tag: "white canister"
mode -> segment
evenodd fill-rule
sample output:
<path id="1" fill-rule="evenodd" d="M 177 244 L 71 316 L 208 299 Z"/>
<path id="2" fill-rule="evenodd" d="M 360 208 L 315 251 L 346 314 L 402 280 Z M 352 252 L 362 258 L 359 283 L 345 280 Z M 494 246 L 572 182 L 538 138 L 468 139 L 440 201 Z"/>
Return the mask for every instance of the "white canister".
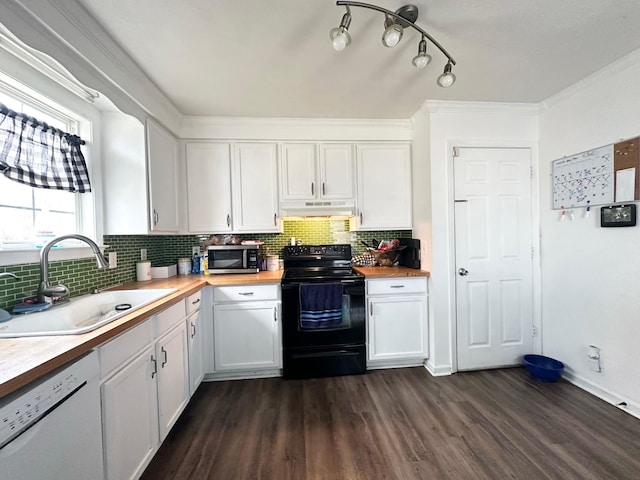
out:
<path id="1" fill-rule="evenodd" d="M 151 263 L 148 259 L 143 261 L 138 261 L 136 264 L 136 273 L 137 281 L 147 281 L 152 279 L 151 270 Z"/>
<path id="2" fill-rule="evenodd" d="M 279 261 L 278 255 L 267 255 L 266 257 L 267 261 L 266 262 L 268 271 L 277 271 L 279 268 Z"/>
<path id="3" fill-rule="evenodd" d="M 182 275 L 186 275 L 190 273 L 191 273 L 192 263 L 191 265 L 191 260 L 188 256 L 183 258 L 179 258 L 178 261 L 178 274 Z"/>

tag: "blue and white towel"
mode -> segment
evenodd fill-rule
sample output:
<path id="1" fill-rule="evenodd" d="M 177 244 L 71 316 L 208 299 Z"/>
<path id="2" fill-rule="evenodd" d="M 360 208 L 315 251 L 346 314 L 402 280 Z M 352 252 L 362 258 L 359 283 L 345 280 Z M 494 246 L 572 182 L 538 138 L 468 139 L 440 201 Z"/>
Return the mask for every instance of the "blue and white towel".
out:
<path id="1" fill-rule="evenodd" d="M 331 283 L 317 284 L 309 283 L 300 285 L 299 293 L 300 301 L 300 327 L 303 329 L 311 329 L 330 328 L 338 326 L 342 323 L 342 300 L 343 286 L 339 283 Z"/>

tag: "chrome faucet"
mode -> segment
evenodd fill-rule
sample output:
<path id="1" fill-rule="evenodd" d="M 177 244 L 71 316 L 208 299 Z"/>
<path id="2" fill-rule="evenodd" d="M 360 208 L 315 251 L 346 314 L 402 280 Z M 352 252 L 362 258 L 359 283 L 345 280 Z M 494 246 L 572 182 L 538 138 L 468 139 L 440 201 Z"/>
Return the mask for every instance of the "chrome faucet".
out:
<path id="1" fill-rule="evenodd" d="M 105 269 L 108 265 L 97 244 L 92 240 L 85 236 L 77 234 L 68 234 L 53 239 L 46 244 L 42 249 L 40 253 L 40 281 L 37 293 L 37 298 L 38 302 L 52 302 L 54 297 L 61 298 L 69 295 L 69 291 L 67 287 L 61 283 L 56 286 L 51 286 L 48 279 L 48 258 L 49 252 L 54 245 L 63 240 L 74 239 L 82 241 L 88 244 L 91 248 L 96 258 L 97 264 L 99 269 Z"/>

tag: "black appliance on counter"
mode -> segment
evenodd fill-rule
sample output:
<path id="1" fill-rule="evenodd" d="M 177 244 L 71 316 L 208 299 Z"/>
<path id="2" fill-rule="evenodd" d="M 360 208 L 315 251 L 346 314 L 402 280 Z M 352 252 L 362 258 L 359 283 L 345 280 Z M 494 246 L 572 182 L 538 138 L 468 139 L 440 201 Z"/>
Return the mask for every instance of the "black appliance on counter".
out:
<path id="1" fill-rule="evenodd" d="M 313 245 L 285 246 L 283 250 L 284 270 L 281 282 L 282 292 L 283 363 L 283 377 L 288 378 L 308 378 L 366 373 L 366 353 L 365 342 L 366 334 L 365 287 L 364 276 L 354 271 L 351 264 L 351 246 L 347 244 L 333 245 Z"/>
<path id="2" fill-rule="evenodd" d="M 420 241 L 419 239 L 399 238 L 400 246 L 407 247 L 400 251 L 398 261 L 398 265 L 416 269 L 421 269 Z"/>

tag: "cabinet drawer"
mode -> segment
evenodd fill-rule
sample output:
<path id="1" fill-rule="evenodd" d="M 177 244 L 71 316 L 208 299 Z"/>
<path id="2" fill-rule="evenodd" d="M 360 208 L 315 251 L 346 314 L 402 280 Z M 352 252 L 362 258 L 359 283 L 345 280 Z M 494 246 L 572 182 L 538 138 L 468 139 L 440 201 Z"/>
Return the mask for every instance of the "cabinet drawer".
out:
<path id="1" fill-rule="evenodd" d="M 99 351 L 101 370 L 101 378 L 106 378 L 117 368 L 140 351 L 151 343 L 153 339 L 152 321 L 149 319 L 132 329 L 127 331 L 100 347 Z"/>
<path id="2" fill-rule="evenodd" d="M 280 285 L 247 285 L 245 286 L 237 286 L 215 287 L 213 297 L 214 303 L 251 301 L 272 300 L 280 300 Z"/>
<path id="3" fill-rule="evenodd" d="M 185 318 L 185 302 L 180 302 L 159 313 L 156 317 L 156 329 L 155 334 L 157 339 Z"/>
<path id="4" fill-rule="evenodd" d="M 199 310 L 201 303 L 201 291 L 198 291 L 185 299 L 186 307 L 186 314 L 188 315 Z"/>
<path id="5" fill-rule="evenodd" d="M 403 277 L 399 278 L 395 278 L 375 280 L 367 280 L 367 291 L 368 295 L 378 295 L 418 293 L 427 293 L 427 283 L 426 278 L 410 278 Z"/>

